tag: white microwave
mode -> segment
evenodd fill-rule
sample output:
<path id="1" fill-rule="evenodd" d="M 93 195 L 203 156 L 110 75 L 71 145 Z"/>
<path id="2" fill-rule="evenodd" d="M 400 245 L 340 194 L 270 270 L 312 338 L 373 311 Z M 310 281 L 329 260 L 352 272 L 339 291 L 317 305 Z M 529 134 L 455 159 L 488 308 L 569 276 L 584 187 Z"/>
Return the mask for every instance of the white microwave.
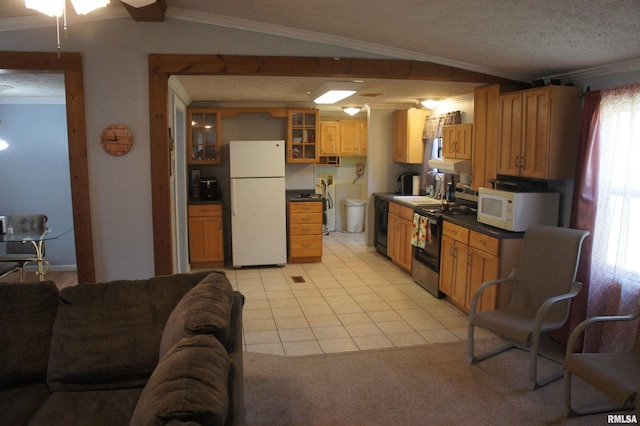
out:
<path id="1" fill-rule="evenodd" d="M 480 187 L 478 194 L 478 209 L 477 220 L 482 223 L 510 231 L 519 232 L 526 231 L 531 225 L 538 224 L 554 226 L 558 226 L 559 204 L 559 194 L 546 192 L 511 192 Z"/>

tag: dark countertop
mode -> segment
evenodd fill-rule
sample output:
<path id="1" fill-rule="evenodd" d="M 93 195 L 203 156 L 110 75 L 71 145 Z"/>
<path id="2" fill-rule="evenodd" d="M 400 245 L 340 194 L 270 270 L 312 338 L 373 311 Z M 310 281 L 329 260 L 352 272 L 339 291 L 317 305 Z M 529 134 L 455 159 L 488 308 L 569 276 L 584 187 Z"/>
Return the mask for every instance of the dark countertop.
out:
<path id="1" fill-rule="evenodd" d="M 460 215 L 446 214 L 442 215 L 444 220 L 484 234 L 499 239 L 520 239 L 524 237 L 524 232 L 512 232 L 491 226 L 478 222 L 475 215 Z"/>
<path id="2" fill-rule="evenodd" d="M 511 232 L 494 227 L 478 222 L 475 215 L 457 215 L 445 213 L 443 215 L 443 219 L 450 222 L 498 239 L 518 239 L 523 238 L 524 234 L 523 232 Z M 405 202 L 401 200 L 395 199 L 398 195 L 394 193 L 373 193 L 374 197 L 393 202 L 412 208 L 416 207 L 416 204 Z"/>
<path id="3" fill-rule="evenodd" d="M 287 201 L 296 202 L 321 202 L 323 198 L 319 195 L 315 195 L 315 189 L 311 190 L 303 189 L 301 190 L 287 190 L 286 193 Z"/>

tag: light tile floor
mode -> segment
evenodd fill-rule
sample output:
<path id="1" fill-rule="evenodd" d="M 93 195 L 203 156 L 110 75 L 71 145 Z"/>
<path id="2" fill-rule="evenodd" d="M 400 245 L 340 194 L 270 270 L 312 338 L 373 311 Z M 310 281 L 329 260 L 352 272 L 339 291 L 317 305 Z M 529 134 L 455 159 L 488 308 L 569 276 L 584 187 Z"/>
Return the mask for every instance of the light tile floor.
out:
<path id="1" fill-rule="evenodd" d="M 280 267 L 224 269 L 234 288 L 242 292 L 246 299 L 243 316 L 245 351 L 290 356 L 343 352 L 466 340 L 467 330 L 467 316 L 444 300 L 436 298 L 416 284 L 411 278 L 378 253 L 364 245 L 364 233 L 332 233 L 325 235 L 322 263 L 290 264 Z M 484 336 L 483 330 L 477 330 L 476 337 Z"/>

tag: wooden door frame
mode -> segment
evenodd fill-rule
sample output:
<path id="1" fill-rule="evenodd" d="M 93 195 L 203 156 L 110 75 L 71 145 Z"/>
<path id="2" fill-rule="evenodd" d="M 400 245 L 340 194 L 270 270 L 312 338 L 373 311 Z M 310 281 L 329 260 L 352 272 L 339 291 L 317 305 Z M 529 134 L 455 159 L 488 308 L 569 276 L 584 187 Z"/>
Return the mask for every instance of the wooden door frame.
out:
<path id="1" fill-rule="evenodd" d="M 160 275 L 173 273 L 172 254 L 170 181 L 170 151 L 168 125 L 168 80 L 171 75 L 221 75 L 314 77 L 333 78 L 369 78 L 442 81 L 476 83 L 480 85 L 507 83 L 519 83 L 512 80 L 457 68 L 426 62 L 404 60 L 271 56 L 206 55 L 184 54 L 150 54 L 148 59 L 149 69 L 149 100 L 152 200 L 155 274 Z"/>
<path id="2" fill-rule="evenodd" d="M 64 74 L 66 98 L 67 132 L 69 152 L 69 162 L 76 258 L 78 282 L 95 282 L 95 266 L 92 231 L 87 153 L 82 57 L 80 53 L 14 52 L 3 50 L 0 54 L 0 69 L 41 72 L 60 72 Z"/>

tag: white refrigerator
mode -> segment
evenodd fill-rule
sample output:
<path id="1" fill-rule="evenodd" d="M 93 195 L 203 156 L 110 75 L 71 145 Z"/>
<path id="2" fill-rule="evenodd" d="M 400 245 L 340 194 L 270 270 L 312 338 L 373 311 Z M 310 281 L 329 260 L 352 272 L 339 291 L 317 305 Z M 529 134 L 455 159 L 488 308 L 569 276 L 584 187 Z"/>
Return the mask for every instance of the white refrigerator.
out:
<path id="1" fill-rule="evenodd" d="M 234 268 L 263 265 L 285 265 L 287 256 L 286 237 L 285 151 L 285 140 L 256 140 L 254 141 L 230 141 L 230 181 L 231 215 L 232 263 Z"/>

